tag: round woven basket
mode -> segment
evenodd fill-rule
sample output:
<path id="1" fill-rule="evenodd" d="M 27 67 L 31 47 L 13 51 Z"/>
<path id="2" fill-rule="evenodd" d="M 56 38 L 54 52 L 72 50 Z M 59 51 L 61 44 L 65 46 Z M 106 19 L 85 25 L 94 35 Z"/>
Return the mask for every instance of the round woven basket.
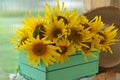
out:
<path id="1" fill-rule="evenodd" d="M 114 23 L 114 24 L 118 29 L 118 33 L 116 38 L 120 40 L 120 9 L 116 7 L 108 6 L 109 7 L 104 7 L 98 8 L 94 10 L 90 11 L 86 13 L 83 14 L 89 18 L 87 19 L 91 19 L 90 20 L 96 16 L 97 14 L 97 16 L 101 16 L 102 20 L 106 25 L 110 25 Z M 112 50 L 113 50 L 113 54 L 111 54 L 108 52 L 102 52 L 100 55 L 100 66 L 105 68 L 109 68 L 117 66 L 119 63 L 120 65 L 120 42 L 117 42 L 117 43 L 111 46 Z"/>

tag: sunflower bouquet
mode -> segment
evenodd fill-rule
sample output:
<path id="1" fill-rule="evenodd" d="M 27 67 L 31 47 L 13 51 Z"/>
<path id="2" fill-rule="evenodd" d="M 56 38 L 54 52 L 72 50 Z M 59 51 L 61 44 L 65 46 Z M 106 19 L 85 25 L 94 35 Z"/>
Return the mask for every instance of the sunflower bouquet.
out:
<path id="1" fill-rule="evenodd" d="M 29 60 L 30 64 L 37 66 L 41 61 L 47 66 L 50 64 L 53 64 L 57 62 L 63 63 L 69 59 L 69 56 L 76 53 L 76 51 L 81 51 L 82 55 L 84 55 L 84 59 L 87 60 L 87 56 L 90 56 L 96 58 L 98 57 L 91 51 L 100 51 L 98 52 L 105 51 L 110 51 L 108 52 L 112 53 L 110 46 L 117 41 L 115 38 L 117 34 L 117 30 L 114 25 L 109 26 L 105 28 L 104 29 L 104 24 L 101 20 L 101 17 L 99 16 L 95 16 L 92 20 L 88 20 L 86 16 L 80 15 L 82 16 L 79 16 L 76 9 L 74 9 L 71 11 L 66 10 L 65 6 L 64 8 L 64 4 L 63 2 L 61 7 L 58 0 L 56 6 L 55 6 L 51 8 L 47 3 L 46 5 L 44 17 L 41 16 L 39 12 L 37 17 L 32 16 L 32 14 L 28 17 L 22 22 L 23 26 L 22 28 L 18 29 L 16 34 L 17 34 L 12 41 L 14 41 L 16 44 L 16 48 L 19 50 L 23 50 L 26 52 L 21 54 L 26 54 L 28 55 L 27 60 Z"/>

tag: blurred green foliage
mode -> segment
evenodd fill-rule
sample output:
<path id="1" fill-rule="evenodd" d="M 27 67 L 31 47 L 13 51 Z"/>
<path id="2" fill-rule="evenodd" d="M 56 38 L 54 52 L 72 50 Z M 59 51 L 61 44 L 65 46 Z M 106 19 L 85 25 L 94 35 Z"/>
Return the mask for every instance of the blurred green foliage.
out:
<path id="1" fill-rule="evenodd" d="M 24 17 L 29 14 L 29 11 L 22 11 L 18 10 L 14 11 L 15 10 L 11 11 L 4 11 L 0 13 L 0 16 L 3 17 Z M 32 15 L 36 16 L 38 13 L 38 11 L 32 11 Z M 40 11 L 41 16 L 45 15 L 44 14 L 44 11 Z"/>

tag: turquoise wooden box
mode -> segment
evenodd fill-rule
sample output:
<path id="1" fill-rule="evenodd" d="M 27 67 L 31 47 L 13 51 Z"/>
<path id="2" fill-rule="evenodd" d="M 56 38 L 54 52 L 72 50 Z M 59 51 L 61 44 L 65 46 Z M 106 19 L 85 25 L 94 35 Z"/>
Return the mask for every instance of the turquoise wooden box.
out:
<path id="1" fill-rule="evenodd" d="M 93 57 L 88 57 L 88 60 L 90 61 L 86 62 L 84 61 L 83 54 L 82 56 L 80 51 L 78 51 L 77 54 L 72 55 L 68 58 L 70 59 L 69 61 L 64 63 L 65 64 L 58 64 L 58 63 L 53 65 L 49 65 L 47 68 L 44 64 L 41 63 L 39 66 L 35 67 L 32 66 L 27 63 L 29 62 L 23 59 L 27 57 L 27 55 L 25 54 L 19 54 L 19 71 L 20 75 L 21 75 L 27 79 L 30 80 L 74 80 L 78 78 L 83 77 L 94 75 L 98 72 L 99 59 L 92 58 Z M 92 52 L 95 53 L 98 57 L 99 58 L 99 53 L 97 52 Z"/>

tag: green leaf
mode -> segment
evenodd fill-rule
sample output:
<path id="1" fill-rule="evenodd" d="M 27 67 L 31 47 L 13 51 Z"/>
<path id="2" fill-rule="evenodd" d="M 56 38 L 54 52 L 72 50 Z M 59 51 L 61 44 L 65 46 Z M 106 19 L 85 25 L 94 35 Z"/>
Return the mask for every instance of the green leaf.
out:
<path id="1" fill-rule="evenodd" d="M 42 30 L 38 27 L 36 27 L 33 33 L 33 37 L 36 38 L 37 36 L 41 31 Z"/>

